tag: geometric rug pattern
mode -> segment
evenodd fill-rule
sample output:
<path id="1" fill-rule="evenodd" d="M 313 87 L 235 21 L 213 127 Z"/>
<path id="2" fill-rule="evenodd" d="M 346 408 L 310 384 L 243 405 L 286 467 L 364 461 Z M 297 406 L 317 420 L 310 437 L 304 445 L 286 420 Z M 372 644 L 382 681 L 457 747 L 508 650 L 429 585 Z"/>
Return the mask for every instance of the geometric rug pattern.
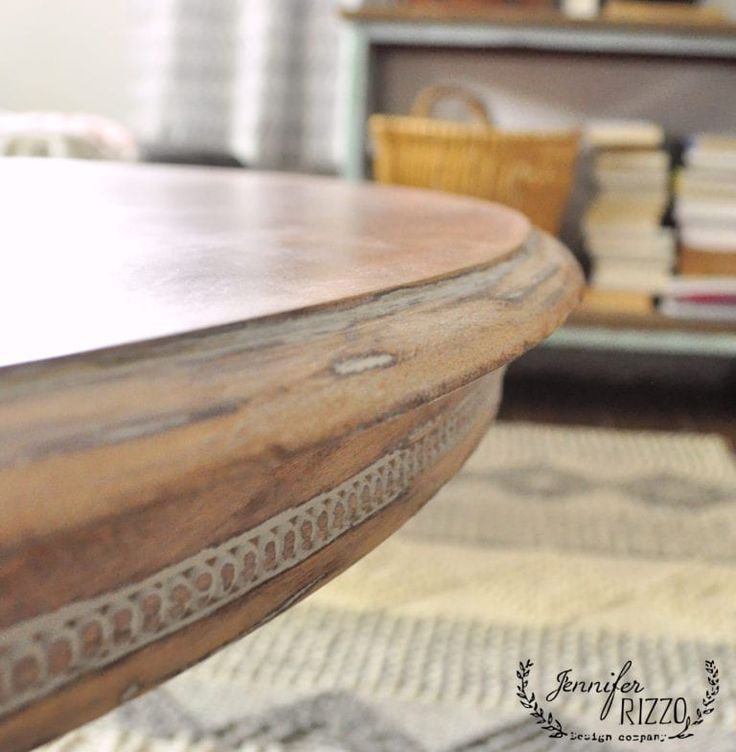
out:
<path id="1" fill-rule="evenodd" d="M 47 752 L 211 752 L 237 750 L 248 752 L 537 752 L 647 749 L 733 752 L 736 748 L 736 465 L 728 447 L 716 436 L 625 431 L 496 423 L 462 471 L 402 531 L 301 604 L 154 691 L 44 747 Z M 540 697 L 555 685 L 557 673 L 570 667 L 576 676 L 604 678 L 631 660 L 631 674 L 653 694 L 681 696 L 694 708 L 708 686 L 704 661 L 715 660 L 721 679 L 715 708 L 690 738 L 651 743 L 555 739 L 534 722 L 516 698 L 518 663 L 530 659 L 534 664 L 529 682 Z M 572 693 L 554 703 L 555 715 L 570 729 L 595 729 L 602 698 L 594 694 Z"/>

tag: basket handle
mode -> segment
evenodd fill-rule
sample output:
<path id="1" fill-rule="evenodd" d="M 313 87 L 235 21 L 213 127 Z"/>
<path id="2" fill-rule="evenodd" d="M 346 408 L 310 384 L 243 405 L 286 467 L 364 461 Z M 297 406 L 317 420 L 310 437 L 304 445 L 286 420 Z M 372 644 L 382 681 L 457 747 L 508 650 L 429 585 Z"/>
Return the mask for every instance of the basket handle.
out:
<path id="1" fill-rule="evenodd" d="M 411 116 L 429 118 L 434 105 L 440 100 L 450 98 L 461 101 L 467 108 L 475 121 L 487 125 L 491 125 L 490 118 L 486 107 L 481 100 L 460 87 L 432 85 L 424 88 L 417 94 L 410 111 Z"/>

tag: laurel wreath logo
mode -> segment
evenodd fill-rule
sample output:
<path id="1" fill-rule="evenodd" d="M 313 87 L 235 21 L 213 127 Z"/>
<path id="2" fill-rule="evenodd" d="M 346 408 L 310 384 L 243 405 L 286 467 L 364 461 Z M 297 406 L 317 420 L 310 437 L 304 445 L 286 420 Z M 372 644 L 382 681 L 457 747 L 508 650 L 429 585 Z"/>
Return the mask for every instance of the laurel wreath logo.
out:
<path id="1" fill-rule="evenodd" d="M 689 715 L 687 716 L 683 727 L 679 733 L 668 737 L 671 739 L 685 739 L 693 736 L 694 734 L 690 729 L 703 723 L 706 716 L 711 714 L 715 709 L 715 701 L 720 689 L 718 670 L 714 660 L 705 660 L 705 666 L 707 679 L 709 686 L 703 699 L 700 706 L 696 710 L 694 719 Z"/>
<path id="2" fill-rule="evenodd" d="M 561 723 L 550 711 L 546 711 L 537 701 L 534 692 L 528 693 L 528 679 L 534 663 L 529 659 L 525 662 L 520 662 L 516 675 L 518 682 L 516 694 L 521 704 L 535 720 L 547 733 L 550 738 L 561 738 L 569 736 L 569 732 L 564 729 Z M 688 714 L 681 730 L 666 738 L 673 739 L 686 739 L 694 736 L 693 729 L 703 723 L 706 717 L 714 712 L 716 705 L 716 698 L 720 692 L 719 673 L 714 660 L 705 660 L 706 675 L 709 687 L 695 712 L 695 717 Z"/>
<path id="3" fill-rule="evenodd" d="M 535 718 L 536 723 L 542 726 L 550 738 L 560 738 L 568 736 L 568 732 L 564 731 L 559 720 L 556 719 L 551 712 L 546 712 L 538 703 L 533 692 L 529 695 L 527 694 L 528 680 L 531 669 L 534 665 L 532 661 L 528 659 L 525 663 L 520 662 L 516 675 L 519 680 L 517 687 L 517 697 L 519 697 L 521 705 L 528 710 L 530 715 Z"/>

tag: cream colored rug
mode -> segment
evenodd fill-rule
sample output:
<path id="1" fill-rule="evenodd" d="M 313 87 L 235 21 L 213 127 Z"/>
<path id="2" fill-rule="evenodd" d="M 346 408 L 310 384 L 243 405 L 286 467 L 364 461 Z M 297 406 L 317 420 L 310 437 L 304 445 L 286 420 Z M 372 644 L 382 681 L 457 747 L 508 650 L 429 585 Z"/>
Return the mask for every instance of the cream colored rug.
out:
<path id="1" fill-rule="evenodd" d="M 645 749 L 735 751 L 736 739 L 736 463 L 719 437 L 502 424 L 495 426 L 463 470 L 404 530 L 338 579 L 267 626 L 148 695 L 44 748 L 56 752 L 206 750 L 318 751 L 521 752 Z M 703 707 L 715 709 L 690 726 L 687 739 L 671 739 L 684 725 L 621 726 L 618 710 L 601 724 L 602 695 L 577 692 L 542 702 L 560 671 L 571 668 L 573 678 L 604 681 L 631 660 L 629 675 L 646 688 L 641 696 L 684 698 L 692 722 Z M 555 719 L 539 724 L 520 703 L 518 665 L 531 659 L 527 688 Z M 701 705 L 711 685 L 706 660 L 718 667 L 717 695 L 711 705 Z M 660 733 L 663 741 L 635 741 L 620 736 L 644 731 Z M 610 742 L 574 737 L 611 732 Z M 556 722 L 565 735 L 552 739 Z"/>

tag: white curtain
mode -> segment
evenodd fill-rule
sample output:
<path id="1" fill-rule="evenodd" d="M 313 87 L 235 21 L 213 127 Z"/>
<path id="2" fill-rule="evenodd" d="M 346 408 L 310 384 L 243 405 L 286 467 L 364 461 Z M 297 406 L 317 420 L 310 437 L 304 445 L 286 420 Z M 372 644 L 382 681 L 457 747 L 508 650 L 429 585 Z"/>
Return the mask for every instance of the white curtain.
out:
<path id="1" fill-rule="evenodd" d="M 333 169 L 337 161 L 336 129 L 339 46 L 339 25 L 335 0 L 138 0 L 135 8 L 137 32 L 135 59 L 137 63 L 136 82 L 137 135 L 143 144 L 164 152 L 230 154 L 252 167 L 297 169 L 323 171 Z"/>

